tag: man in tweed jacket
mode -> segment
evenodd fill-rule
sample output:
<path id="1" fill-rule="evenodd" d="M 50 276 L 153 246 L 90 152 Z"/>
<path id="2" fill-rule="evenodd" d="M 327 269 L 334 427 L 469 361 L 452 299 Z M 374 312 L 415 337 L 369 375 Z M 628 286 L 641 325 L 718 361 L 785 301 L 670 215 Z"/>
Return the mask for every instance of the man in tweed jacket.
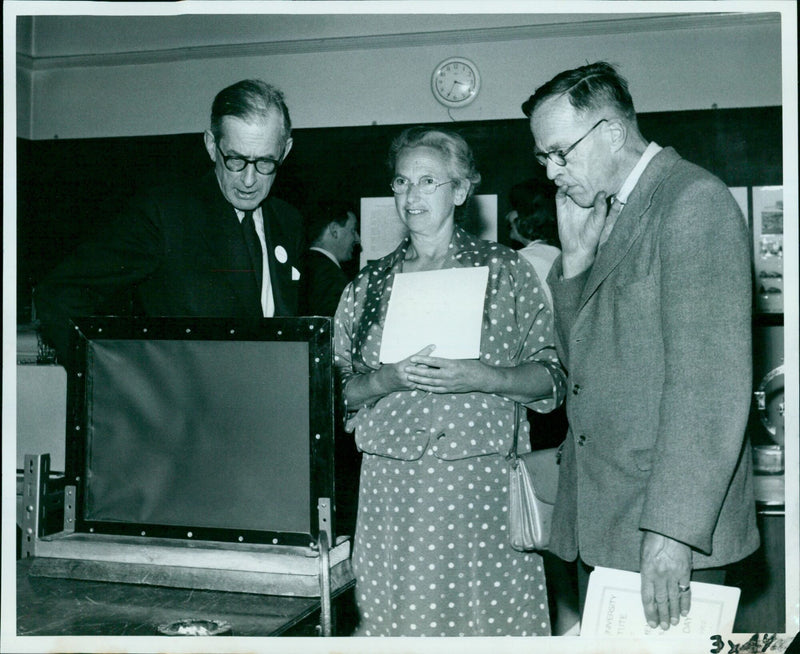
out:
<path id="1" fill-rule="evenodd" d="M 724 574 L 708 575 L 753 552 L 759 544 L 752 484 L 751 452 L 744 436 L 751 398 L 751 290 L 749 241 L 746 223 L 725 184 L 708 172 L 682 159 L 674 149 L 647 142 L 640 133 L 627 84 L 610 64 L 600 62 L 556 75 L 523 104 L 535 140 L 536 156 L 558 188 L 556 202 L 563 253 L 550 272 L 559 354 L 569 373 L 567 411 L 571 429 L 565 442 L 550 549 L 563 559 L 641 572 L 643 606 L 649 626 L 667 629 L 690 611 L 690 579 L 722 581 Z"/>

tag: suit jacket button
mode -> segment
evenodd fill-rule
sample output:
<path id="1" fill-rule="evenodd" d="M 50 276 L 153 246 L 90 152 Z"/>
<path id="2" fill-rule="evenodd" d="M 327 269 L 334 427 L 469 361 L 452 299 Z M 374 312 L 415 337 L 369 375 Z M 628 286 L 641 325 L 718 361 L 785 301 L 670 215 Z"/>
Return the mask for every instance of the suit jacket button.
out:
<path id="1" fill-rule="evenodd" d="M 582 434 L 578 436 L 578 444 L 579 446 L 583 446 L 585 444 L 586 440 L 586 436 L 583 434 Z"/>
<path id="2" fill-rule="evenodd" d="M 578 384 L 574 384 L 572 391 L 572 392 L 574 395 L 578 395 L 580 393 L 581 389 L 580 385 Z"/>

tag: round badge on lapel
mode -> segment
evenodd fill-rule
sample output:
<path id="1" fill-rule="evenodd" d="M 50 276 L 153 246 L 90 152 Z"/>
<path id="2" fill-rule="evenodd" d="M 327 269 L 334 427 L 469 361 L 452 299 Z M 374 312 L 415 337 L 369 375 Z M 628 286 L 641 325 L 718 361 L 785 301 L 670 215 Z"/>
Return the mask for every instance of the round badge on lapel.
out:
<path id="1" fill-rule="evenodd" d="M 277 260 L 281 263 L 286 263 L 288 259 L 288 254 L 284 247 L 278 244 L 275 249 L 275 256 Z"/>

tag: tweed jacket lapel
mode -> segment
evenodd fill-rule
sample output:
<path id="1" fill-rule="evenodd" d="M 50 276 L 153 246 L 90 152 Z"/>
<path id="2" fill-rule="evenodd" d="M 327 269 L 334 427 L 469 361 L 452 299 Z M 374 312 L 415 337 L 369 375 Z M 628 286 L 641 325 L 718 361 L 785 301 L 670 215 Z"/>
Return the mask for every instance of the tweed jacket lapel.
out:
<path id="1" fill-rule="evenodd" d="M 644 216 L 651 205 L 653 196 L 667 172 L 680 158 L 673 148 L 668 147 L 661 150 L 648 164 L 630 195 L 606 243 L 601 246 L 582 294 L 580 307 L 584 306 L 598 288 L 618 266 L 639 236 L 644 226 Z"/>

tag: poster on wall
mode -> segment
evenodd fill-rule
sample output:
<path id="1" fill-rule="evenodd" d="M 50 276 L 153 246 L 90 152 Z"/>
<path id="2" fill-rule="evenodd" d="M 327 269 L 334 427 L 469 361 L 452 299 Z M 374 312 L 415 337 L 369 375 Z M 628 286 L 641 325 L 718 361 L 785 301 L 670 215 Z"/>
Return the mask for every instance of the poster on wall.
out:
<path id="1" fill-rule="evenodd" d="M 361 214 L 360 234 L 361 240 L 360 269 L 369 262 L 392 252 L 406 235 L 406 229 L 396 212 L 394 197 L 361 198 L 360 210 Z M 469 232 L 483 239 L 497 241 L 497 194 L 474 195 L 459 217 L 457 213 L 457 223 Z"/>
<path id="2" fill-rule="evenodd" d="M 779 186 L 765 186 L 752 188 L 754 255 L 754 273 L 757 310 L 766 313 L 783 313 L 783 307 L 783 188 Z"/>

